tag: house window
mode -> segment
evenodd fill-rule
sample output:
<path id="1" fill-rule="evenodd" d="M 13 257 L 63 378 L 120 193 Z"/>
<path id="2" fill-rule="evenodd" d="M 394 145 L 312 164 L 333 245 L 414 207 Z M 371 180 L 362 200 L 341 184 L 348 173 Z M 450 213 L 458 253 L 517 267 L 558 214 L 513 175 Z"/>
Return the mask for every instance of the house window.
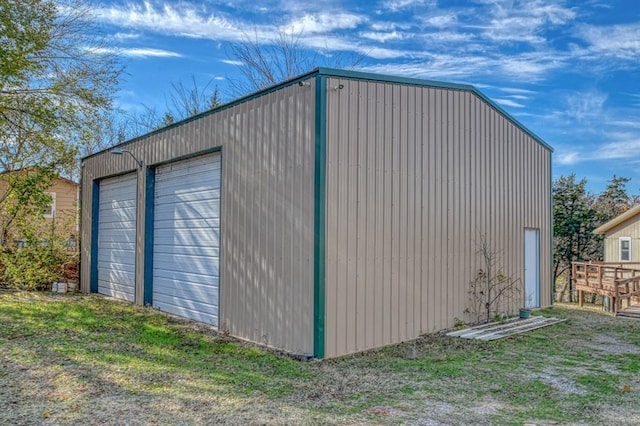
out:
<path id="1" fill-rule="evenodd" d="M 45 209 L 44 216 L 46 218 L 53 218 L 55 214 L 56 204 L 56 193 L 53 192 L 49 192 L 48 195 L 51 196 L 52 200 L 49 206 Z"/>
<path id="2" fill-rule="evenodd" d="M 629 237 L 620 237 L 619 240 L 619 257 L 620 261 L 630 261 L 631 259 L 631 238 Z"/>

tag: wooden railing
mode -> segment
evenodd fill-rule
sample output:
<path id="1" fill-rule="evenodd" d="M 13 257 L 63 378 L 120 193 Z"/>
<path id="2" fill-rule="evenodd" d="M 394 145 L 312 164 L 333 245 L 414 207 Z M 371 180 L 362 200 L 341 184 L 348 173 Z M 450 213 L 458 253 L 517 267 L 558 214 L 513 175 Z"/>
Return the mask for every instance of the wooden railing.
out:
<path id="1" fill-rule="evenodd" d="M 611 298 L 611 304 L 615 314 L 621 309 L 623 299 L 630 303 L 630 298 L 640 296 L 640 262 L 600 262 L 594 263 L 588 262 L 572 262 L 572 275 L 576 290 L 578 290 L 578 299 L 581 307 L 584 302 L 584 292 L 600 294 Z"/>

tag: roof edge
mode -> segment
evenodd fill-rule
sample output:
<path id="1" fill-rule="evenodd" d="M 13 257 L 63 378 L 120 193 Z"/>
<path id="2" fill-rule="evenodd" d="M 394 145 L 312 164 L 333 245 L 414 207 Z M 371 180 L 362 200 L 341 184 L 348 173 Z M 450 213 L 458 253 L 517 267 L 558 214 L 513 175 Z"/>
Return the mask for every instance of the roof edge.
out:
<path id="1" fill-rule="evenodd" d="M 361 71 L 347 70 L 324 67 L 317 67 L 305 73 L 264 89 L 246 95 L 214 108 L 184 119 L 172 124 L 135 137 L 128 140 L 80 158 L 83 161 L 116 147 L 122 147 L 148 137 L 185 124 L 198 119 L 224 110 L 299 82 L 318 75 L 330 77 L 344 78 L 413 85 L 465 91 L 473 93 L 513 123 L 550 152 L 553 152 L 553 148 L 474 86 L 469 84 L 447 83 L 438 81 L 373 73 Z"/>
<path id="2" fill-rule="evenodd" d="M 592 233 L 603 235 L 608 231 L 613 228 L 640 214 L 640 205 L 638 205 L 619 215 L 595 229 Z"/>

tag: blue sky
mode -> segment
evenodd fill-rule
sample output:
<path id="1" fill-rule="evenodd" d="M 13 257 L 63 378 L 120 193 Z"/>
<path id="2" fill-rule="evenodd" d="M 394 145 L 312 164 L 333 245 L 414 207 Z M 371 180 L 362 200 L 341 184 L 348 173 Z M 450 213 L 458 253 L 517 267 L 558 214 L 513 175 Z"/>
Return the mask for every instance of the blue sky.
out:
<path id="1" fill-rule="evenodd" d="M 111 44 L 119 51 L 128 71 L 116 101 L 125 110 L 140 110 L 143 103 L 164 110 L 172 82 L 189 83 L 193 75 L 202 86 L 211 81 L 218 86 L 225 102 L 235 97 L 227 82 L 237 74 L 237 66 L 229 55 L 229 43 L 241 41 L 244 34 L 256 34 L 266 44 L 280 33 L 301 34 L 300 44 L 325 65 L 338 55 L 358 55 L 362 57 L 358 70 L 475 85 L 510 114 L 554 147 L 554 178 L 572 173 L 588 179 L 590 190 L 599 192 L 614 174 L 633 178 L 627 189 L 634 194 L 640 193 L 640 0 L 605 1 L 595 0 L 570 1 L 554 0 L 503 1 L 499 0 L 453 1 L 417 0 L 343 1 L 324 0 L 304 1 L 230 1 L 95 0 L 95 13 Z"/>

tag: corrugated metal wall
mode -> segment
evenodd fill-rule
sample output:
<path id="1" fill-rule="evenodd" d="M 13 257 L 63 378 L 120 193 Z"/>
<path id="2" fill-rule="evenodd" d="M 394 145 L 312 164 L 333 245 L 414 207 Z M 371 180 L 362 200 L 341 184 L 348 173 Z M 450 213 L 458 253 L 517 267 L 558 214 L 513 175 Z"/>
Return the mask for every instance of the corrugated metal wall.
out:
<path id="1" fill-rule="evenodd" d="M 326 357 L 335 356 L 414 338 L 422 334 L 453 326 L 456 318 L 465 319 L 470 282 L 480 266 L 476 245 L 481 235 L 487 235 L 492 246 L 501 253 L 499 259 L 506 274 L 524 278 L 524 228 L 539 228 L 541 239 L 541 300 L 544 306 L 550 302 L 550 151 L 544 147 L 472 92 L 348 79 L 329 79 L 327 99 L 327 146 L 326 325 Z"/>
<path id="2" fill-rule="evenodd" d="M 311 78 L 309 86 L 294 84 L 249 100 L 223 110 L 142 138 L 124 146 L 147 165 L 153 165 L 214 148 L 222 148 L 222 237 L 220 305 L 220 328 L 236 336 L 298 353 L 313 354 L 313 233 L 315 80 Z M 135 170 L 136 165 L 131 157 L 104 152 L 86 159 L 83 170 L 82 205 L 82 265 L 81 274 L 84 292 L 88 290 L 90 279 L 91 219 L 92 180 Z M 145 189 L 147 172 L 141 169 L 138 173 L 138 225 L 136 262 L 137 300 L 142 301 L 144 270 Z"/>
<path id="3" fill-rule="evenodd" d="M 631 237 L 631 261 L 636 262 L 640 262 L 640 216 L 636 216 L 623 223 L 608 231 L 607 231 L 604 243 L 604 257 L 606 262 L 619 262 L 619 237 Z"/>

